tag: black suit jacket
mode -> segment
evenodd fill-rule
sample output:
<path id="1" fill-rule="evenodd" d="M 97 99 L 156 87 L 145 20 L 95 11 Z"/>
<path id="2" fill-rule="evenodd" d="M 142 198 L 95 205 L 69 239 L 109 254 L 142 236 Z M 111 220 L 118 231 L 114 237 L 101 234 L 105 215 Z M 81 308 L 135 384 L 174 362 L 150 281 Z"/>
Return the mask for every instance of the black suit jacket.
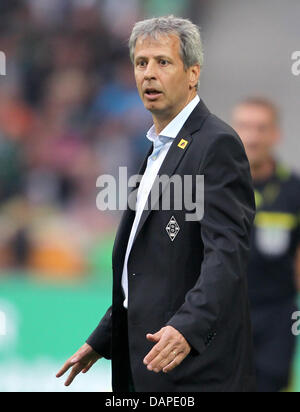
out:
<path id="1" fill-rule="evenodd" d="M 112 382 L 114 391 L 128 391 L 128 368 L 130 363 L 136 391 L 160 391 L 164 392 L 183 391 L 251 391 L 255 389 L 252 361 L 252 339 L 247 296 L 246 270 L 249 248 L 249 237 L 255 213 L 254 197 L 248 161 L 242 143 L 233 129 L 209 112 L 201 100 L 173 142 L 162 165 L 158 175 L 204 175 L 204 218 L 200 221 L 189 222 L 185 220 L 186 210 L 175 210 L 171 201 L 171 210 L 144 210 L 137 231 L 128 261 L 128 333 L 126 325 L 127 314 L 123 307 L 124 298 L 121 286 L 121 279 L 127 243 L 134 218 L 134 211 L 125 210 L 119 226 L 113 248 L 113 302 L 98 326 L 87 341 L 97 352 L 112 361 Z M 192 346 L 192 350 L 179 366 L 167 374 L 149 372 L 143 362 L 143 358 L 154 345 L 146 339 L 146 334 L 156 332 L 165 325 L 170 325 L 177 329 Z M 180 229 L 173 242 L 165 228 L 173 215 Z M 183 150 L 178 145 L 182 138 L 189 142 Z M 144 174 L 149 150 L 139 173 Z M 191 189 L 195 199 L 195 183 Z"/>

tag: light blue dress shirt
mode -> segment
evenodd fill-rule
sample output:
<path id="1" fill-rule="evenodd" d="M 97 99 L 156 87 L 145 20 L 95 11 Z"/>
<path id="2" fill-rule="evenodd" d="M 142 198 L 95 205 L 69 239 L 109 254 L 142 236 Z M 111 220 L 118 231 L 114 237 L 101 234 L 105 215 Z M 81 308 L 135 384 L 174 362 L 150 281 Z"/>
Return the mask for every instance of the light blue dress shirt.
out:
<path id="1" fill-rule="evenodd" d="M 143 211 L 153 184 L 160 168 L 172 143 L 180 131 L 190 115 L 200 101 L 198 94 L 163 130 L 159 135 L 156 135 L 154 124 L 150 129 L 147 134 L 148 139 L 153 142 L 153 153 L 148 157 L 147 164 L 144 174 L 141 180 L 137 195 L 135 218 L 132 227 L 128 242 L 127 248 L 125 256 L 121 282 L 125 298 L 123 304 L 125 308 L 128 308 L 128 273 L 127 268 L 128 258 L 131 250 L 134 237 Z"/>

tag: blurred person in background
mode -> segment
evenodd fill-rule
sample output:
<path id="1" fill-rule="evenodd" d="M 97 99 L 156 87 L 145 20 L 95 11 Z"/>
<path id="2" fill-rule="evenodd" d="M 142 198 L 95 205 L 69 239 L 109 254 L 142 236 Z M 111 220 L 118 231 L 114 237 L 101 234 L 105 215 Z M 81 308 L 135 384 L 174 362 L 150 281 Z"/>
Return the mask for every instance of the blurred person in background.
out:
<path id="1" fill-rule="evenodd" d="M 129 207 L 124 212 L 116 237 L 113 253 L 113 303 L 87 341 L 63 366 L 57 374 L 58 378 L 72 368 L 65 383 L 67 387 L 81 371 L 87 372 L 101 356 L 112 360 L 112 375 L 113 391 L 157 391 L 161 392 L 190 391 L 228 391 L 247 392 L 256 390 L 252 358 L 252 343 L 246 283 L 246 265 L 255 206 L 249 164 L 241 141 L 232 128 L 210 113 L 198 95 L 199 78 L 203 60 L 201 36 L 198 27 L 188 20 L 170 16 L 138 22 L 134 27 L 129 44 L 138 91 L 146 109 L 151 112 L 154 124 L 146 136 L 153 143 L 138 174 L 143 176 L 139 185 L 135 209 Z M 157 176 L 175 176 L 182 179 L 187 175 L 204 175 L 204 214 L 190 221 L 186 217 L 187 207 L 176 208 L 173 196 L 169 208 L 149 208 L 147 203 Z M 194 181 L 192 188 L 184 188 L 194 198 L 199 188 Z"/>
<path id="2" fill-rule="evenodd" d="M 250 260 L 248 272 L 248 278 L 252 320 L 254 332 L 254 349 L 258 387 L 261 392 L 277 392 L 287 387 L 289 380 L 295 345 L 295 338 L 292 333 L 292 314 L 297 310 L 296 303 L 297 292 L 296 281 L 297 261 L 296 256 L 300 246 L 300 179 L 279 161 L 274 154 L 274 149 L 280 138 L 280 122 L 278 110 L 273 103 L 263 98 L 248 98 L 237 105 L 233 112 L 233 126 L 243 141 L 250 164 L 255 190 L 257 212 L 254 228 L 252 235 Z"/>

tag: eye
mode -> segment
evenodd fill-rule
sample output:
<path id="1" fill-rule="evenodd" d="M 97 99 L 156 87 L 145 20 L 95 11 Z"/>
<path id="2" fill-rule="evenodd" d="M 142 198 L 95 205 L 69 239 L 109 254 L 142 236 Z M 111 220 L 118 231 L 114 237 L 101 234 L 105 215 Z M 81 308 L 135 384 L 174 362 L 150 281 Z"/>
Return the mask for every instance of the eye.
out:
<path id="1" fill-rule="evenodd" d="M 159 63 L 163 66 L 167 66 L 169 62 L 165 59 L 160 59 Z"/>
<path id="2" fill-rule="evenodd" d="M 146 61 L 142 60 L 138 61 L 136 65 L 138 66 L 136 67 L 141 67 L 142 68 L 146 67 Z"/>

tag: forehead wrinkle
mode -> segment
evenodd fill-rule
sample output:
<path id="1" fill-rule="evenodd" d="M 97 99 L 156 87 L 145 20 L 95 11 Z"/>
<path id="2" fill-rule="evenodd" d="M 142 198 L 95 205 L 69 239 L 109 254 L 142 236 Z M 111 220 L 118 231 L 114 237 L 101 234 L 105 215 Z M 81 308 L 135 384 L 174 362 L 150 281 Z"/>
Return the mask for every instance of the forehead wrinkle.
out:
<path id="1" fill-rule="evenodd" d="M 152 37 L 152 35 L 145 34 L 142 36 L 138 37 L 137 41 L 136 42 L 135 47 L 140 46 L 142 47 L 144 43 L 148 43 L 148 45 L 152 45 L 155 47 L 165 47 L 167 46 L 172 47 L 172 45 L 176 42 L 180 49 L 180 40 L 178 36 L 173 34 L 171 35 L 161 35 L 157 38 Z M 160 37 L 166 39 L 162 42 L 159 41 Z"/>
<path id="2" fill-rule="evenodd" d="M 163 44 L 151 36 L 146 34 L 139 37 L 136 42 L 134 56 L 136 61 L 137 59 L 144 58 L 148 59 L 149 56 L 144 55 L 143 46 L 145 47 L 148 52 L 150 46 L 151 48 L 151 44 L 154 48 L 159 48 L 160 50 L 157 55 L 151 55 L 151 57 L 158 58 L 162 58 L 174 59 L 174 54 L 172 57 L 172 51 L 176 53 L 177 52 L 178 57 L 182 60 L 181 54 L 180 41 L 177 35 L 172 34 L 172 38 L 170 35 L 162 35 L 159 37 L 166 37 L 167 42 L 166 40 Z M 136 54 L 136 47 L 143 48 L 137 56 Z M 165 51 L 160 49 L 168 48 L 169 53 L 163 52 Z M 174 47 L 174 45 L 178 46 L 176 52 Z M 144 43 L 148 43 L 148 48 L 146 45 L 144 46 Z"/>

